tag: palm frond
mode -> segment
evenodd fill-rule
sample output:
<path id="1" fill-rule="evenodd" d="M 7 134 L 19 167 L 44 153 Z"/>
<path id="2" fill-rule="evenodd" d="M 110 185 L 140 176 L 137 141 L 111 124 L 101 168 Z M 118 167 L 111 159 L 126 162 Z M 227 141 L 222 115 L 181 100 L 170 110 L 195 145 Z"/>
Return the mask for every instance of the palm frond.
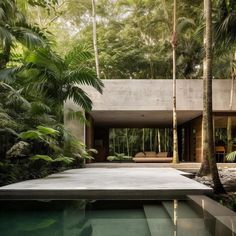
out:
<path id="1" fill-rule="evenodd" d="M 69 51 L 65 57 L 65 62 L 68 66 L 69 67 L 77 67 L 84 63 L 86 63 L 88 60 L 93 58 L 93 56 L 91 52 L 91 48 L 82 45 L 78 45 L 78 46 L 74 48 L 70 51 Z"/>
<path id="2" fill-rule="evenodd" d="M 5 13 L 4 9 L 1 7 L 0 8 L 0 18 L 2 21 L 5 16 L 6 16 Z"/>
<path id="3" fill-rule="evenodd" d="M 10 84 L 16 80 L 16 76 L 17 74 L 25 69 L 25 66 L 21 66 L 19 67 L 7 68 L 0 70 L 0 81 L 3 81 Z"/>
<path id="4" fill-rule="evenodd" d="M 30 64 L 31 64 L 31 66 L 37 69 L 43 73 L 53 77 L 56 78 L 60 78 L 61 72 L 66 69 L 63 61 L 56 53 L 52 52 L 48 49 L 44 48 L 41 48 L 34 51 L 28 53 L 25 59 L 26 62 Z"/>
<path id="5" fill-rule="evenodd" d="M 68 96 L 69 99 L 73 99 L 73 100 L 76 104 L 80 106 L 86 111 L 90 111 L 92 108 L 92 102 L 88 96 L 86 92 L 84 92 L 81 88 L 74 86 L 70 88 Z"/>
<path id="6" fill-rule="evenodd" d="M 30 112 L 35 115 L 36 114 L 50 113 L 51 112 L 51 108 L 45 104 L 39 101 L 35 102 L 32 102 L 31 104 L 31 108 Z"/>
<path id="7" fill-rule="evenodd" d="M 25 23 L 23 25 L 22 22 L 19 26 L 15 26 L 9 29 L 11 33 L 15 38 L 18 41 L 25 46 L 30 49 L 33 49 L 37 47 L 45 47 L 48 43 L 47 37 L 44 34 L 41 30 L 41 29 L 35 26 L 30 25 Z"/>
<path id="8" fill-rule="evenodd" d="M 8 101 L 6 103 L 7 105 L 11 105 L 20 104 L 24 107 L 28 109 L 31 108 L 31 105 L 29 101 L 21 95 L 22 89 L 16 90 L 12 89 L 12 90 L 8 92 L 7 97 Z"/>
<path id="9" fill-rule="evenodd" d="M 190 28 L 192 28 L 196 25 L 195 24 L 194 20 L 189 18 L 183 17 L 182 17 L 178 19 L 177 30 L 178 34 L 182 34 L 183 33 Z"/>
<path id="10" fill-rule="evenodd" d="M 102 93 L 103 83 L 103 82 L 96 77 L 96 75 L 95 71 L 88 68 L 82 67 L 77 70 L 70 70 L 65 72 L 65 75 L 66 83 L 72 84 L 76 84 L 87 85 L 94 87 L 95 89 L 101 93 Z"/>
<path id="11" fill-rule="evenodd" d="M 83 111 L 74 111 L 73 109 L 69 108 L 67 112 L 66 117 L 69 120 L 78 120 L 80 123 L 85 124 L 89 124 Z"/>
<path id="12" fill-rule="evenodd" d="M 17 126 L 17 125 L 15 121 L 4 109 L 0 108 L 0 127 L 5 129 L 8 128 L 12 127 L 13 128 Z"/>
<path id="13" fill-rule="evenodd" d="M 8 28 L 8 26 L 4 26 L 0 25 L 0 41 L 2 46 L 5 47 L 7 43 L 9 45 L 11 45 L 12 44 L 13 38 L 11 34 L 7 28 Z"/>

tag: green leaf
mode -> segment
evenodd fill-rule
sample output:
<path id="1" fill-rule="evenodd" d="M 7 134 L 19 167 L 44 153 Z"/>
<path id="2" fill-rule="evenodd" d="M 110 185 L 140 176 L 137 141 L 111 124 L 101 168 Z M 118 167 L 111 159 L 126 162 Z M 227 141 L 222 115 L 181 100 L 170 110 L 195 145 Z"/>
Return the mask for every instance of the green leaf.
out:
<path id="1" fill-rule="evenodd" d="M 69 164 L 73 162 L 74 160 L 75 159 L 71 157 L 67 157 L 60 155 L 62 156 L 60 156 L 53 160 L 53 162 L 63 162 L 67 164 Z"/>
<path id="2" fill-rule="evenodd" d="M 31 156 L 30 160 L 35 161 L 39 160 L 43 160 L 47 162 L 53 162 L 54 161 L 50 156 L 44 155 L 36 155 L 32 157 Z"/>
<path id="3" fill-rule="evenodd" d="M 76 86 L 73 86 L 70 90 L 69 97 L 67 98 L 73 99 L 73 100 L 76 104 L 80 106 L 86 111 L 91 111 L 92 107 L 92 102 L 90 98 L 89 98 L 87 93 L 85 92 L 80 88 Z"/>
<path id="4" fill-rule="evenodd" d="M 21 139 L 27 139 L 38 140 L 42 138 L 42 135 L 39 131 L 35 130 L 28 130 L 28 131 L 20 133 L 19 136 Z"/>
<path id="5" fill-rule="evenodd" d="M 96 154 L 98 154 L 98 151 L 95 149 L 88 149 L 88 152 Z"/>
<path id="6" fill-rule="evenodd" d="M 112 161 L 117 160 L 117 157 L 115 156 L 108 156 L 107 159 L 108 161 Z"/>
<path id="7" fill-rule="evenodd" d="M 236 157 L 236 151 L 230 153 L 225 157 L 226 159 L 226 161 L 231 162 L 235 161 Z"/>
<path id="8" fill-rule="evenodd" d="M 52 128 L 44 126 L 37 126 L 37 128 L 42 134 L 47 135 L 55 135 L 53 136 L 58 135 L 59 135 L 59 131 L 56 130 Z"/>

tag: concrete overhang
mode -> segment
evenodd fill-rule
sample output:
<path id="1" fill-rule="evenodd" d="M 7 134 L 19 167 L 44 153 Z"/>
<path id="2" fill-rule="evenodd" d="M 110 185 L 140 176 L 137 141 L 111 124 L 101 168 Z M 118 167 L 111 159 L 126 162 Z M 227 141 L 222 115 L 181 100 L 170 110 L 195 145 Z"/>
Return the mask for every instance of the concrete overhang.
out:
<path id="1" fill-rule="evenodd" d="M 103 94 L 101 94 L 91 87 L 87 86 L 82 86 L 93 102 L 93 108 L 91 114 L 96 125 L 100 126 L 119 127 L 172 127 L 172 80 L 166 80 L 103 80 L 104 85 Z M 197 80 L 177 80 L 177 112 L 178 124 L 182 124 L 199 116 L 202 114 L 203 104 L 203 81 L 199 79 Z M 229 112 L 229 107 L 231 80 L 213 80 L 213 110 L 219 114 Z M 79 109 L 72 101 L 68 101 L 65 106 L 70 108 Z M 234 103 L 231 112 L 236 114 L 236 103 Z M 236 94 L 236 86 L 235 89 L 234 94 Z"/>
<path id="2" fill-rule="evenodd" d="M 172 111 L 92 111 L 91 114 L 94 120 L 94 124 L 97 126 L 100 126 L 116 128 L 127 128 L 125 127 L 134 128 L 152 128 L 159 127 L 157 128 L 166 127 L 172 127 Z M 177 114 L 178 120 L 178 124 L 180 125 L 201 115 L 203 113 L 200 111 L 178 111 Z"/>

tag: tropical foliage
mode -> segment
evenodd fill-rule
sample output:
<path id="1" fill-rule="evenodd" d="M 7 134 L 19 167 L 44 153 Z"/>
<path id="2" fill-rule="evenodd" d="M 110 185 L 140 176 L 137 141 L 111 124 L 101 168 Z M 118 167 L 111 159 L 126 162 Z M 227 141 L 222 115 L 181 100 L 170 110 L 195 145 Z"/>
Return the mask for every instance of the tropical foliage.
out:
<path id="1" fill-rule="evenodd" d="M 92 102 L 88 96 L 78 85 L 87 85 L 92 86 L 101 93 L 103 85 L 90 65 L 93 58 L 90 48 L 78 44 L 61 57 L 54 49 L 55 42 L 52 39 L 52 35 L 46 29 L 42 29 L 36 24 L 24 17 L 21 1 L 17 2 L 13 0 L 3 0 L 0 4 L 0 90 L 1 94 L 0 109 L 0 170 L 1 180 L 0 185 L 24 179 L 40 177 L 59 170 L 70 167 L 77 167 L 82 165 L 86 159 L 91 159 L 95 150 L 87 150 L 86 146 L 70 134 L 65 128 L 63 123 L 64 113 L 63 105 L 67 99 L 71 99 L 85 111 L 90 111 L 92 107 Z M 53 10 L 58 1 L 30 1 L 26 4 L 39 7 L 47 11 Z M 76 119 L 80 113 L 80 121 L 82 115 L 80 111 L 70 111 L 70 119 Z"/>
<path id="2" fill-rule="evenodd" d="M 139 128 L 117 129 L 112 128 L 109 132 L 109 141 L 110 145 L 109 148 L 109 152 L 111 156 L 118 156 L 115 154 L 123 154 L 123 156 L 135 156 L 139 152 L 151 151 L 160 152 L 167 152 L 171 155 L 173 151 L 172 146 L 172 130 L 169 128 L 162 129 L 146 128 L 141 129 Z"/>
<path id="3" fill-rule="evenodd" d="M 63 124 L 64 120 L 64 102 L 68 99 L 72 100 L 86 111 L 90 111 L 92 107 L 92 102 L 86 93 L 81 89 L 79 85 L 90 85 L 101 93 L 103 84 L 97 79 L 93 49 L 93 14 L 92 1 L 82 0 L 1 0 L 0 5 L 0 91 L 1 95 L 0 108 L 0 164 L 1 174 L 4 178 L 1 184 L 27 178 L 38 177 L 68 166 L 76 166 L 85 159 L 90 159 L 94 150 L 89 150 L 66 130 Z M 171 51 L 172 31 L 172 18 L 173 0 L 96 0 L 96 30 L 100 77 L 104 79 L 172 79 L 172 55 Z M 176 55 L 177 79 L 202 79 L 203 69 L 202 63 L 204 55 L 203 35 L 205 26 L 202 0 L 184 0 L 177 3 L 177 23 L 176 27 L 177 35 Z M 213 35 L 213 79 L 227 79 L 235 76 L 235 64 L 234 59 L 235 49 L 236 1 L 214 0 L 212 13 L 213 19 L 212 31 Z M 117 152 L 130 156 L 141 150 L 172 151 L 171 129 L 119 129 L 110 131 L 110 154 L 117 158 Z M 77 110 L 69 110 L 67 118 L 86 122 L 84 114 Z"/>

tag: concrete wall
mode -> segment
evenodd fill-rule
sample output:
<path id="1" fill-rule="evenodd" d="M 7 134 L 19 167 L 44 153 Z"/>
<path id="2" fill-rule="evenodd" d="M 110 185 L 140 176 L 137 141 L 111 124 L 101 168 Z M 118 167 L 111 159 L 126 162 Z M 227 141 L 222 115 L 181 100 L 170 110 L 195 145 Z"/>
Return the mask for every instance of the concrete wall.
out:
<path id="1" fill-rule="evenodd" d="M 71 120 L 72 119 L 68 119 L 68 110 L 71 109 L 74 111 L 82 110 L 73 102 L 74 101 L 69 100 L 65 103 L 64 108 L 64 118 L 65 128 L 70 131 L 73 135 L 79 139 L 84 142 L 86 141 L 85 136 L 85 129 L 86 129 L 85 125 L 80 123 L 79 120 L 75 119 Z"/>
<path id="2" fill-rule="evenodd" d="M 172 80 L 104 80 L 104 90 L 102 95 L 100 94 L 91 87 L 83 86 L 83 89 L 88 93 L 94 104 L 93 111 L 104 111 L 111 110 L 115 111 L 119 110 L 123 111 L 127 110 L 134 111 L 155 111 L 160 110 L 165 111 L 172 110 Z M 202 87 L 203 83 L 202 80 L 177 80 L 177 109 L 185 111 L 197 111 L 202 110 Z M 213 80 L 213 109 L 216 111 L 227 111 L 229 106 L 231 80 Z M 236 102 L 233 105 L 233 111 L 236 111 Z M 235 95 L 236 93 L 236 85 L 235 87 Z"/>

